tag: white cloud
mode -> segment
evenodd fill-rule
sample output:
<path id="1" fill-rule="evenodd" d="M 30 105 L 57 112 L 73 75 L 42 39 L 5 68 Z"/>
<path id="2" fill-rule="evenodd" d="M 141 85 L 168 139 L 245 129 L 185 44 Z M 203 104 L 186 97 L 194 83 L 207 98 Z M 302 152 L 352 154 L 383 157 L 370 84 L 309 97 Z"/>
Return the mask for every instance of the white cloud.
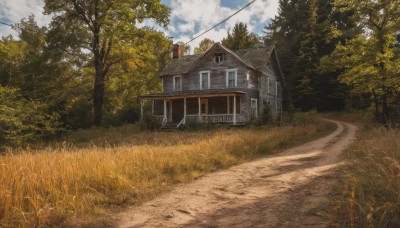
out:
<path id="1" fill-rule="evenodd" d="M 199 33 L 208 29 L 220 22 L 245 5 L 238 5 L 234 8 L 230 8 L 222 5 L 220 0 L 171 0 L 171 21 L 166 34 L 174 37 L 174 42 L 181 41 L 186 42 Z M 236 23 L 241 22 L 246 23 L 250 31 L 261 35 L 261 31 L 256 30 L 266 24 L 267 20 L 277 15 L 278 4 L 278 0 L 256 0 L 253 4 L 228 20 L 228 21 L 190 43 L 192 49 L 198 46 L 199 42 L 205 38 L 209 38 L 218 42 L 222 40 L 226 35 L 228 30 L 233 28 Z M 12 24 L 17 23 L 23 18 L 26 18 L 33 13 L 39 26 L 46 26 L 50 21 L 51 17 L 42 13 L 44 4 L 44 0 L 0 0 L 0 19 Z M 16 33 L 8 26 L 0 25 L 0 36 L 5 36 Z M 245 1 L 250 2 L 251 0 Z"/>
<path id="2" fill-rule="evenodd" d="M 205 0 L 201 1 L 197 0 L 172 0 L 171 5 L 171 22 L 167 33 L 175 33 L 174 42 L 181 41 L 186 42 L 201 32 L 210 28 L 214 25 L 220 22 L 244 6 L 242 5 L 232 8 L 222 6 L 220 0 Z M 261 31 L 256 30 L 263 26 L 267 21 L 277 15 L 278 4 L 278 0 L 258 0 L 234 16 L 222 25 L 214 29 L 190 43 L 191 48 L 197 47 L 201 40 L 205 38 L 209 38 L 217 42 L 221 41 L 226 35 L 228 30 L 233 28 L 235 24 L 241 22 L 246 23 L 250 31 L 260 35 Z M 252 0 L 246 0 L 249 2 Z"/>
<path id="3" fill-rule="evenodd" d="M 30 14 L 35 14 L 35 19 L 39 26 L 47 26 L 50 21 L 51 17 L 47 15 L 43 15 L 43 11 L 44 1 L 42 0 L 0 0 L 0 18 L 4 23 L 4 20 L 11 24 L 19 23 L 23 18 L 28 18 Z M 8 26 L 2 25 L 0 27 L 0 36 L 6 36 L 10 34 L 16 35 L 15 31 L 11 29 L 12 28 Z"/>

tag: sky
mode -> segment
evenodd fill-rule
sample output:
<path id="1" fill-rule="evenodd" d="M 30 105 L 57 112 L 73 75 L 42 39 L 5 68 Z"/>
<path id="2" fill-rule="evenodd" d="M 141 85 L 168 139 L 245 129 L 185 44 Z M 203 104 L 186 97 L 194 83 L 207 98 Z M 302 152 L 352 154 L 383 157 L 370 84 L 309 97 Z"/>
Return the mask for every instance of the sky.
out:
<path id="1" fill-rule="evenodd" d="M 162 30 L 167 36 L 172 37 L 174 43 L 179 41 L 188 42 L 193 37 L 217 24 L 250 2 L 252 0 L 161 0 L 161 2 L 171 8 L 170 23 L 166 30 Z M 188 44 L 193 48 L 197 47 L 201 40 L 205 38 L 209 38 L 217 42 L 221 41 L 227 34 L 228 30 L 232 30 L 235 24 L 239 22 L 243 22 L 247 24 L 249 31 L 259 35 L 263 35 L 263 27 L 270 22 L 273 17 L 277 15 L 278 7 L 278 0 L 256 0 L 253 4 L 228 20 L 228 21 L 195 40 Z M 0 0 L 0 21 L 11 24 L 18 23 L 22 18 L 26 18 L 33 13 L 37 22 L 41 26 L 47 26 L 52 17 L 48 15 L 43 15 L 43 10 L 44 0 Z M 15 35 L 15 32 L 8 26 L 0 25 L 0 37 L 6 36 L 10 34 Z"/>

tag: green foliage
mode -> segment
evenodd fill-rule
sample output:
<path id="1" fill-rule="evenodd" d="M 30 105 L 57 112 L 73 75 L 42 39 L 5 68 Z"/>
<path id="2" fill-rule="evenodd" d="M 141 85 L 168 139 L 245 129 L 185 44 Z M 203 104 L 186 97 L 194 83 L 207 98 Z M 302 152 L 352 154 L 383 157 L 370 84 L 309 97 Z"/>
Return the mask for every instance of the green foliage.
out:
<path id="1" fill-rule="evenodd" d="M 135 47 L 131 45 L 133 40 L 139 38 L 137 24 L 144 22 L 145 19 L 151 19 L 156 23 L 163 26 L 168 24 L 170 10 L 158 0 L 111 0 L 89 1 L 74 0 L 70 1 L 56 0 L 45 0 L 45 13 L 51 14 L 55 14 L 50 26 L 50 33 L 55 35 L 49 41 L 55 46 L 60 46 L 64 52 L 71 52 L 81 57 L 82 61 L 90 63 L 94 70 L 93 75 L 94 80 L 93 89 L 93 123 L 97 126 L 102 125 L 103 108 L 106 86 L 106 79 L 115 66 L 137 56 L 141 52 L 136 52 Z"/>
<path id="2" fill-rule="evenodd" d="M 84 128 L 90 128 L 92 125 L 92 112 L 91 103 L 86 99 L 76 99 L 71 105 L 68 109 L 67 113 L 66 113 L 64 121 L 65 125 L 69 128 L 75 129 Z"/>
<path id="3" fill-rule="evenodd" d="M 149 130 L 153 131 L 157 130 L 161 128 L 161 124 L 159 120 L 150 112 L 146 112 L 142 117 L 139 123 L 140 129 L 143 130 Z"/>
<path id="4" fill-rule="evenodd" d="M 32 142 L 34 140 L 42 139 L 56 134 L 60 129 L 60 125 L 58 121 L 58 115 L 54 113 L 50 114 L 47 114 L 46 105 L 42 103 L 28 100 L 20 96 L 18 90 L 13 88 L 0 86 L 0 144 L 8 146 L 21 146 L 28 142 Z"/>
<path id="5" fill-rule="evenodd" d="M 213 40 L 207 38 L 203 39 L 199 44 L 199 47 L 197 47 L 194 49 L 194 53 L 196 54 L 200 54 L 203 53 L 213 46 L 215 42 Z"/>
<path id="6" fill-rule="evenodd" d="M 324 71 L 342 70 L 340 77 L 340 81 L 352 87 L 355 94 L 370 94 L 374 100 L 376 118 L 386 123 L 391 122 L 392 113 L 395 112 L 396 99 L 400 94 L 400 82 L 399 75 L 400 69 L 399 48 L 397 44 L 396 36 L 400 31 L 400 15 L 399 0 L 389 1 L 377 1 L 363 0 L 359 2 L 335 0 L 335 11 L 346 12 L 350 11 L 355 12 L 354 16 L 358 21 L 362 22 L 364 33 L 344 42 L 339 43 L 336 47 L 335 51 L 329 56 L 324 57 L 322 66 Z"/>
<path id="7" fill-rule="evenodd" d="M 249 32 L 247 28 L 247 25 L 243 23 L 237 23 L 239 24 L 235 24 L 234 29 L 233 27 L 232 33 L 228 30 L 227 37 L 222 40 L 222 44 L 226 47 L 233 50 L 238 50 L 243 49 L 254 48 L 260 46 L 260 42 L 258 37 L 254 34 Z"/>
<path id="8" fill-rule="evenodd" d="M 275 44 L 277 49 L 285 78 L 286 90 L 284 94 L 284 107 L 287 111 L 293 103 L 295 108 L 304 111 L 315 109 L 319 111 L 336 111 L 345 109 L 348 92 L 347 87 L 340 84 L 337 79 L 339 72 L 319 72 L 319 65 L 322 56 L 330 54 L 334 50 L 336 43 L 348 37 L 352 37 L 357 30 L 356 25 L 351 18 L 351 13 L 340 13 L 332 11 L 331 1 L 327 0 L 312 1 L 298 0 L 279 0 L 279 15 L 274 18 L 271 24 L 265 27 L 266 31 L 265 43 L 269 45 Z M 333 37 L 329 28 L 334 27 L 341 35 L 337 37 Z"/>

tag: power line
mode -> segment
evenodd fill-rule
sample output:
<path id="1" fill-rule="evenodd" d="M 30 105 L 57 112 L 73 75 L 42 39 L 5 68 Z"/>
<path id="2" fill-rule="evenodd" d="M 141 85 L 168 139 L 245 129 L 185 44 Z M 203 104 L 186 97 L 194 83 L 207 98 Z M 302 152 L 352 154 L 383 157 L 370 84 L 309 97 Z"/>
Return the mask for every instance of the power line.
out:
<path id="1" fill-rule="evenodd" d="M 12 27 L 12 25 L 2 22 L 0 22 L 0 24 Z"/>
<path id="2" fill-rule="evenodd" d="M 253 0 L 253 1 L 249 3 L 231 15 L 227 18 L 215 25 L 211 28 L 207 30 L 199 35 L 193 38 L 189 41 L 184 44 L 186 45 L 199 37 L 210 31 L 216 27 L 222 24 L 228 20 L 232 17 L 240 12 L 244 9 L 246 8 L 255 2 L 257 0 Z"/>

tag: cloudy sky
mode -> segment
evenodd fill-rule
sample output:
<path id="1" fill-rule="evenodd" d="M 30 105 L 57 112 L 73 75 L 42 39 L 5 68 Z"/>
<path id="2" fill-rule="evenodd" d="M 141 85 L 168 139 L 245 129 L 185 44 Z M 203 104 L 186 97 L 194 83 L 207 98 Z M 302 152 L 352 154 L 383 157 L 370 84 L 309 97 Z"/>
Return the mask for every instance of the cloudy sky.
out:
<path id="1" fill-rule="evenodd" d="M 232 14 L 250 2 L 252 0 L 160 0 L 171 8 L 170 23 L 169 27 L 165 32 L 168 36 L 173 37 L 174 42 L 181 41 L 186 42 L 196 35 L 218 23 Z M 247 24 L 249 30 L 259 35 L 263 34 L 262 29 L 265 24 L 269 23 L 271 19 L 277 14 L 278 0 L 256 0 L 253 4 L 236 15 L 220 26 L 197 39 L 189 44 L 192 48 L 197 47 L 199 42 L 205 38 L 209 38 L 215 41 L 219 41 L 226 36 L 228 30 L 233 28 L 236 23 L 243 22 Z M 0 0 L 0 21 L 11 24 L 16 23 L 33 13 L 39 25 L 47 25 L 50 20 L 50 17 L 42 14 L 44 4 L 42 0 Z M 0 25 L 0 37 L 16 33 L 9 27 L 4 25 Z"/>

